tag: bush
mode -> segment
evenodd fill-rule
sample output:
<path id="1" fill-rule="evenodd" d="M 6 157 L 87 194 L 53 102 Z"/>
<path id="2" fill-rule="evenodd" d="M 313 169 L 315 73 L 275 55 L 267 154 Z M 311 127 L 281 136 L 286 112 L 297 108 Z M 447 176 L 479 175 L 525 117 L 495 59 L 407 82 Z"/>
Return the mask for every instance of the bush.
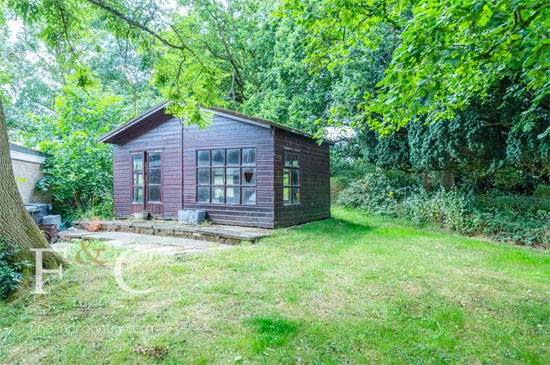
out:
<path id="1" fill-rule="evenodd" d="M 478 195 L 457 189 L 450 191 L 438 190 L 428 193 L 413 179 L 404 174 L 380 172 L 368 174 L 360 180 L 350 184 L 348 188 L 341 192 L 338 202 L 345 206 L 358 207 L 370 213 L 408 219 L 418 224 L 433 223 L 450 230 L 469 235 L 482 234 L 499 241 L 516 243 L 529 246 L 550 246 L 550 198 L 544 198 L 539 189 L 539 196 L 535 197 L 504 193 L 498 190 L 492 190 L 488 194 Z"/>
<path id="2" fill-rule="evenodd" d="M 396 172 L 388 172 L 377 171 L 367 174 L 361 179 L 350 184 L 348 188 L 341 192 L 339 197 L 338 202 L 346 206 L 356 207 L 364 209 L 376 214 L 386 214 L 400 216 L 396 210 L 400 209 L 397 203 L 405 197 L 411 194 L 421 192 L 421 187 L 417 182 L 407 174 Z"/>
<path id="3" fill-rule="evenodd" d="M 22 282 L 23 278 L 22 270 L 26 267 L 30 267 L 31 265 L 29 261 L 17 261 L 18 248 L 8 240 L 1 236 L 0 237 L 0 300 L 6 299 L 7 295 L 17 289 Z"/>
<path id="4" fill-rule="evenodd" d="M 24 137 L 31 148 L 38 146 L 40 150 L 51 155 L 47 160 L 43 169 L 46 176 L 38 182 L 37 189 L 52 189 L 54 210 L 62 215 L 64 219 L 70 219 L 89 210 L 94 210 L 93 216 L 110 216 L 112 211 L 112 146 L 97 142 L 101 136 L 122 123 L 126 118 L 121 99 L 111 94 L 97 90 L 83 90 L 77 87 L 71 86 L 64 88 L 64 92 L 55 99 L 55 114 L 51 116 L 36 116 L 33 131 Z"/>
<path id="5" fill-rule="evenodd" d="M 544 198 L 550 199 L 550 185 L 547 185 L 541 184 L 539 185 L 538 185 L 534 193 L 534 195 L 535 197 Z"/>

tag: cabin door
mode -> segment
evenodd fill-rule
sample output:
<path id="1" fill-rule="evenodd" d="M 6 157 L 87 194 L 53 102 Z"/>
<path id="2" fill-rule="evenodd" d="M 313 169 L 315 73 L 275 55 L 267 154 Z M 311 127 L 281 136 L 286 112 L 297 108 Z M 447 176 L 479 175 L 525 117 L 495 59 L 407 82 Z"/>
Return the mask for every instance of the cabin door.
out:
<path id="1" fill-rule="evenodd" d="M 150 213 L 154 217 L 163 217 L 163 180 L 162 151 L 145 151 L 132 154 L 132 213 L 145 211 Z"/>

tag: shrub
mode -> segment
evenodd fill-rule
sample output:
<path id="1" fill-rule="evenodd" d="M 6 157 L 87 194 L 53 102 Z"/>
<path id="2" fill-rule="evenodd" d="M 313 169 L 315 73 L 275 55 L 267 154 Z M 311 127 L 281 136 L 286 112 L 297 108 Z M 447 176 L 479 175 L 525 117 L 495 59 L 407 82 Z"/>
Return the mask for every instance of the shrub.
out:
<path id="1" fill-rule="evenodd" d="M 32 266 L 28 260 L 22 261 L 18 261 L 17 256 L 19 249 L 12 243 L 4 237 L 0 236 L 0 300 L 6 299 L 7 295 L 17 289 L 22 282 L 23 278 L 22 270 L 26 267 Z"/>
<path id="2" fill-rule="evenodd" d="M 42 151 L 52 155 L 47 160 L 44 166 L 45 177 L 38 182 L 37 188 L 44 190 L 52 188 L 54 210 L 63 215 L 63 219 L 71 219 L 76 215 L 91 209 L 96 209 L 94 215 L 102 216 L 108 215 L 109 205 L 112 200 L 112 147 L 98 142 L 99 137 L 122 123 L 126 118 L 121 99 L 109 93 L 94 89 L 84 90 L 73 85 L 63 88 L 64 93 L 59 95 L 55 101 L 55 114 L 46 116 L 35 116 L 32 130 L 23 136 L 30 147 L 38 147 Z"/>
<path id="3" fill-rule="evenodd" d="M 397 211 L 398 207 L 398 202 L 412 193 L 419 193 L 421 189 L 419 184 L 407 174 L 396 172 L 389 172 L 376 171 L 367 174 L 361 179 L 350 184 L 348 188 L 341 192 L 338 202 L 346 206 L 357 207 L 365 209 L 376 214 L 387 214 L 395 216 L 399 216 Z"/>
<path id="4" fill-rule="evenodd" d="M 542 184 L 538 185 L 534 193 L 534 195 L 535 197 L 544 198 L 550 199 L 550 185 L 549 185 Z"/>
<path id="5" fill-rule="evenodd" d="M 431 192 L 424 191 L 417 182 L 399 174 L 380 172 L 365 175 L 361 180 L 352 183 L 342 192 L 337 202 L 345 206 L 357 207 L 374 214 L 405 218 L 418 224 L 433 223 L 450 230 L 469 235 L 482 234 L 499 241 L 516 243 L 529 246 L 550 246 L 550 198 L 544 198 L 545 189 L 541 189 L 536 197 L 505 193 L 498 190 L 493 190 L 486 194 L 477 195 L 458 189 L 447 191 L 441 189 Z"/>

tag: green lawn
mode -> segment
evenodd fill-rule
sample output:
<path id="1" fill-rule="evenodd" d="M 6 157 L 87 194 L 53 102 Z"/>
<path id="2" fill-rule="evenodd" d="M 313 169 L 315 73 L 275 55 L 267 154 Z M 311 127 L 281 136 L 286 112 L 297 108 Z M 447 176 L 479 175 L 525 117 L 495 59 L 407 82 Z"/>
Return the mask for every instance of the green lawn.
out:
<path id="1" fill-rule="evenodd" d="M 94 300 L 106 313 L 85 315 L 76 311 L 75 304 L 79 297 L 76 266 L 66 272 L 62 280 L 51 276 L 46 286 L 50 296 L 29 295 L 14 303 L 0 305 L 0 362 L 99 362 L 110 363 L 161 362 L 153 357 L 135 352 L 133 340 L 144 346 L 165 346 L 168 352 L 163 360 L 174 363 L 190 362 L 295 363 L 427 362 L 446 363 L 548 363 L 550 355 L 550 253 L 427 231 L 395 221 L 365 216 L 358 212 L 334 207 L 333 219 L 286 230 L 255 245 L 245 245 L 219 252 L 183 257 L 133 257 L 125 269 L 126 283 L 137 288 L 155 287 L 150 294 L 128 294 L 118 288 L 111 269 L 88 268 Z M 108 249 L 110 267 L 119 252 Z"/>

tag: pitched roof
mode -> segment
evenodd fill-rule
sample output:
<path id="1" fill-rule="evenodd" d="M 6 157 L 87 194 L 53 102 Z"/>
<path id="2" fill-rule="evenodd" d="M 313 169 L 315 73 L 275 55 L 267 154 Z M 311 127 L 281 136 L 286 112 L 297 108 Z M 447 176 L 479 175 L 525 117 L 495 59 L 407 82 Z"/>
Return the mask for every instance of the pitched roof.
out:
<path id="1" fill-rule="evenodd" d="M 215 114 L 221 114 L 231 118 L 231 116 L 244 122 L 248 121 L 255 122 L 262 124 L 267 125 L 311 138 L 314 138 L 314 135 L 273 121 L 266 119 L 257 117 L 218 107 L 210 107 L 203 110 Z M 99 142 L 106 143 L 112 143 L 114 139 L 128 129 L 139 124 L 151 116 L 159 112 L 164 112 L 165 107 L 171 102 L 165 101 L 158 104 L 149 109 L 99 138 Z M 322 142 L 332 145 L 335 143 L 326 139 Z"/>

